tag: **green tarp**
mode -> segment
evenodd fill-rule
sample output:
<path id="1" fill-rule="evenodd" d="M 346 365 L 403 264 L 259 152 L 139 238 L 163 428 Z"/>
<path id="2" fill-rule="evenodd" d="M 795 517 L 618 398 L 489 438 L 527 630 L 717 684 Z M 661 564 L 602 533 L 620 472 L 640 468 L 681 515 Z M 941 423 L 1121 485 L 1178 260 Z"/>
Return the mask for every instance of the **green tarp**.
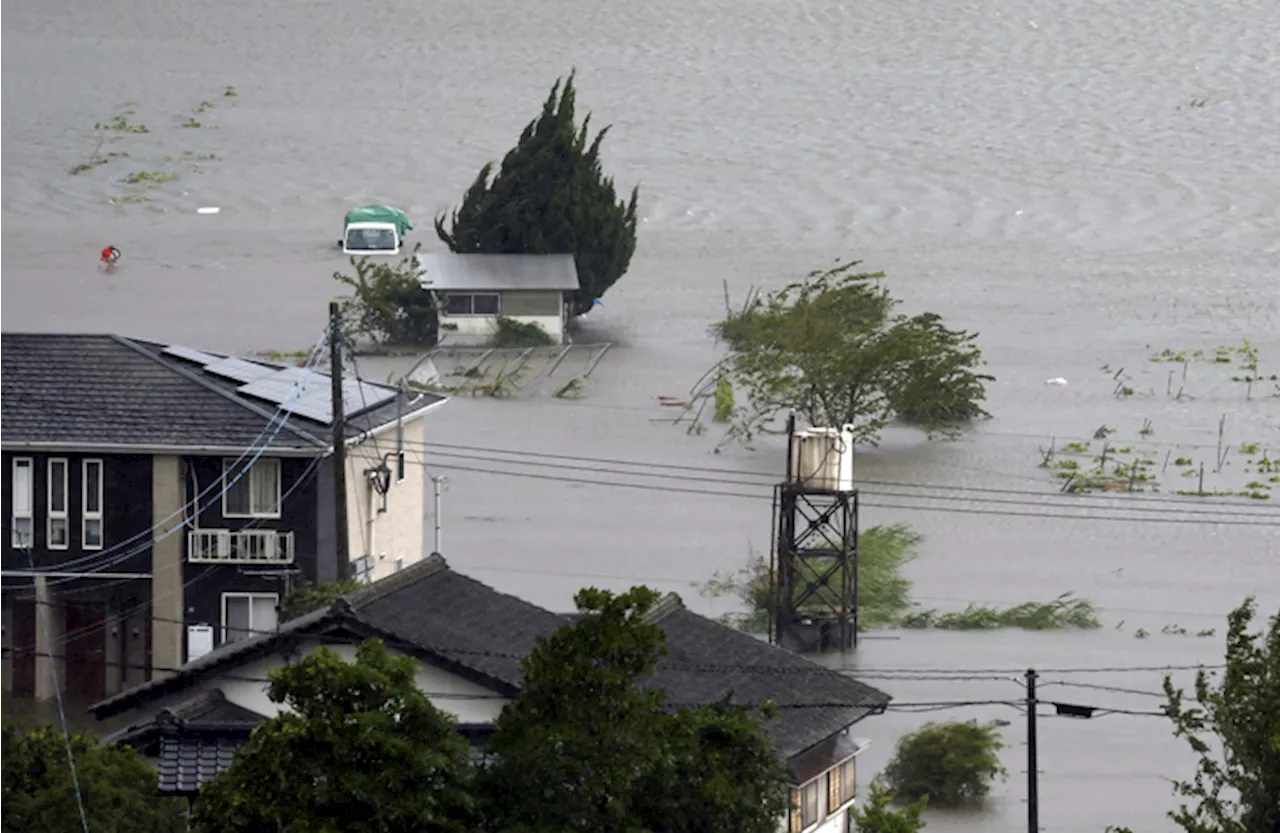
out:
<path id="1" fill-rule="evenodd" d="M 370 222 L 391 223 L 396 225 L 398 236 L 403 237 L 405 232 L 413 229 L 413 225 L 403 211 L 389 206 L 372 205 L 359 207 L 351 210 L 345 216 L 344 225 L 349 225 L 353 223 Z"/>

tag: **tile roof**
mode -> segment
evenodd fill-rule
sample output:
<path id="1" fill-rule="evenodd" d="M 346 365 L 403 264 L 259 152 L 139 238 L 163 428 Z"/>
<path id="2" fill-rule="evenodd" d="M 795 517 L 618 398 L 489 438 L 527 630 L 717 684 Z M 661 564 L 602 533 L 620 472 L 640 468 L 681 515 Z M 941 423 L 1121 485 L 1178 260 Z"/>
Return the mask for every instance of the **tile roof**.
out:
<path id="1" fill-rule="evenodd" d="M 258 441 L 276 410 L 276 404 L 237 393 L 238 383 L 205 372 L 201 365 L 163 353 L 166 345 L 107 334 L 4 333 L 0 342 L 0 418 L 4 423 L 3 443 L 8 449 L 47 444 L 92 447 L 115 446 L 145 448 L 245 448 Z M 395 421 L 398 415 L 411 413 L 444 401 L 443 396 L 415 391 L 401 394 L 386 405 L 355 414 L 347 423 L 348 438 Z M 274 451 L 317 454 L 329 448 L 330 425 L 292 414 L 271 445 Z M 256 362 L 274 369 L 281 367 L 268 362 Z"/>
<path id="2" fill-rule="evenodd" d="M 425 271 L 423 282 L 429 289 L 466 291 L 489 290 L 576 291 L 580 285 L 574 256 L 570 254 L 540 255 L 516 254 L 469 254 L 434 253 L 419 255 L 419 262 Z"/>
<path id="3" fill-rule="evenodd" d="M 201 786 L 211 781 L 219 774 L 229 768 L 236 752 L 245 738 L 231 736 L 223 732 L 185 732 L 177 735 L 165 735 L 161 738 L 159 759 L 157 764 L 158 790 L 161 794 L 192 794 L 198 792 Z"/>
<path id="4" fill-rule="evenodd" d="M 338 626 L 379 636 L 500 692 L 515 694 L 521 682 L 517 661 L 533 648 L 537 638 L 574 619 L 570 616 L 553 613 L 450 570 L 442 556 L 434 555 L 402 571 L 339 600 L 332 606 L 285 623 L 277 634 L 260 636 L 222 647 L 185 666 L 177 675 L 145 684 L 91 707 L 100 720 L 271 651 L 280 651 L 281 641 L 302 635 L 321 637 L 324 631 Z M 674 706 L 705 706 L 731 694 L 734 703 L 758 703 L 769 699 L 779 706 L 779 717 L 769 725 L 782 755 L 790 759 L 883 707 L 890 699 L 886 694 L 842 674 L 689 611 L 675 594 L 668 594 L 648 617 L 667 634 L 669 652 L 647 684 L 663 688 Z"/>

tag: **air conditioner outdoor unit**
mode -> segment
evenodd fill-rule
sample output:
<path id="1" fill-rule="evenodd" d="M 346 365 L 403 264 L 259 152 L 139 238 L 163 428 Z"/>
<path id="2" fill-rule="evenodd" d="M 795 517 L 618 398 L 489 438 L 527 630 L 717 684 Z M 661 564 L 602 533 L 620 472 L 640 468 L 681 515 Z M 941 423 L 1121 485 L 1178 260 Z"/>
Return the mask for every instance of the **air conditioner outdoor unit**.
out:
<path id="1" fill-rule="evenodd" d="M 794 433 L 791 438 L 791 480 L 805 488 L 845 492 L 854 490 L 853 465 L 854 447 L 852 426 L 847 425 L 840 429 L 830 428 L 812 428 Z"/>
<path id="2" fill-rule="evenodd" d="M 187 629 L 187 663 L 193 662 L 213 650 L 214 642 L 213 626 L 205 624 L 189 625 Z"/>

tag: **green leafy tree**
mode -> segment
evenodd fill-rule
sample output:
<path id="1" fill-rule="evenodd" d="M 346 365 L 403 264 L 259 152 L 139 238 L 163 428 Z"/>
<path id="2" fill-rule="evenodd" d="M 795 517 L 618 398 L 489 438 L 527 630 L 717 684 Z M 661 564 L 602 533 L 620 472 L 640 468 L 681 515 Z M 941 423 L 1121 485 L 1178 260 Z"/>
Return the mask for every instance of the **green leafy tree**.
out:
<path id="1" fill-rule="evenodd" d="M 199 833 L 255 833 L 269 829 L 286 833 L 463 833 L 472 829 L 470 749 L 450 718 L 437 710 L 415 684 L 415 660 L 391 654 L 380 641 L 370 639 L 358 647 L 354 664 L 345 662 L 338 654 L 322 646 L 301 662 L 272 671 L 269 698 L 292 709 L 264 722 L 237 753 L 231 767 L 202 789 L 193 811 L 193 829 Z"/>
<path id="2" fill-rule="evenodd" d="M 916 800 L 927 796 L 931 805 L 942 807 L 955 806 L 978 799 L 987 794 L 992 780 L 1008 774 L 999 761 L 998 752 L 1004 747 L 998 730 L 991 724 L 971 722 L 929 723 L 900 739 L 895 755 L 881 776 L 889 793 L 901 799 Z"/>
<path id="3" fill-rule="evenodd" d="M 360 335 L 382 345 L 418 346 L 436 344 L 438 332 L 438 316 L 432 293 L 422 284 L 425 274 L 416 258 L 420 249 L 419 243 L 410 254 L 395 262 L 368 256 L 350 258 L 355 276 L 334 272 L 334 279 L 352 289 L 354 294 L 343 303 L 344 334 L 352 339 Z"/>
<path id="4" fill-rule="evenodd" d="M 757 714 L 724 701 L 706 708 L 669 710 L 664 692 L 639 684 L 666 652 L 664 632 L 643 618 L 659 598 L 655 592 L 641 586 L 621 595 L 585 588 L 575 597 L 582 618 L 538 640 L 536 647 L 522 662 L 523 688 L 518 698 L 504 709 L 488 748 L 494 759 L 480 776 L 489 829 L 506 833 L 618 833 L 644 831 L 774 833 L 786 803 L 788 775 Z"/>
<path id="5" fill-rule="evenodd" d="M 628 201 L 618 199 L 613 180 L 603 174 L 599 153 L 609 127 L 589 139 L 589 114 L 579 129 L 575 123 L 575 92 L 573 72 L 562 84 L 558 79 L 537 118 L 525 128 L 516 147 L 507 154 L 494 177 L 492 162 L 484 166 L 464 196 L 461 206 L 451 214 L 449 229 L 444 215 L 434 221 L 438 237 L 455 253 L 500 254 L 575 254 L 581 288 L 573 300 L 572 313 L 582 315 L 627 271 L 635 248 L 638 189 L 633 189 Z"/>
<path id="6" fill-rule="evenodd" d="M 157 793 L 157 777 L 154 769 L 130 747 L 100 746 L 90 734 L 74 734 L 65 740 L 62 733 L 48 726 L 39 726 L 26 733 L 9 724 L 3 727 L 3 811 L 0 830 L 6 833 L 33 833 L 37 831 L 77 831 L 83 827 L 67 753 L 68 740 L 76 765 L 79 788 L 89 829 L 106 833 L 179 833 L 186 829 L 187 802 L 179 798 L 161 798 Z"/>
<path id="7" fill-rule="evenodd" d="M 858 833 L 917 833 L 926 826 L 922 817 L 928 803 L 928 797 L 923 797 L 900 808 L 894 808 L 895 799 L 887 789 L 879 782 L 873 781 L 870 785 L 870 793 L 868 801 L 851 809 L 854 828 Z"/>
<path id="8" fill-rule="evenodd" d="M 358 590 L 364 585 L 353 579 L 343 579 L 326 582 L 305 582 L 287 593 L 279 604 L 279 619 L 282 623 L 319 609 L 329 606 L 341 596 Z"/>
<path id="9" fill-rule="evenodd" d="M 1167 711 L 1174 724 L 1175 735 L 1184 738 L 1200 759 L 1194 779 L 1175 784 L 1175 793 L 1195 803 L 1183 805 L 1169 816 L 1187 833 L 1275 833 L 1280 830 L 1280 612 L 1272 617 L 1263 635 L 1249 632 L 1256 610 L 1252 596 L 1230 614 L 1226 646 L 1226 668 L 1218 682 L 1202 669 L 1196 677 L 1193 702 L 1167 676 L 1164 685 L 1168 701 Z"/>
<path id="10" fill-rule="evenodd" d="M 977 371 L 984 363 L 974 334 L 946 328 L 937 314 L 927 313 L 909 317 L 894 311 L 899 303 L 877 282 L 883 273 L 856 273 L 856 261 L 811 273 L 804 279 L 751 303 L 716 326 L 716 332 L 732 349 L 722 366 L 733 383 L 746 391 L 752 407 L 741 412 L 732 432 L 748 440 L 760 431 L 769 431 L 780 412 L 792 408 L 813 426 L 853 426 L 855 442 L 876 444 L 884 427 L 897 418 L 936 434 L 954 435 L 965 423 L 989 416 L 981 406 L 990 377 Z"/>

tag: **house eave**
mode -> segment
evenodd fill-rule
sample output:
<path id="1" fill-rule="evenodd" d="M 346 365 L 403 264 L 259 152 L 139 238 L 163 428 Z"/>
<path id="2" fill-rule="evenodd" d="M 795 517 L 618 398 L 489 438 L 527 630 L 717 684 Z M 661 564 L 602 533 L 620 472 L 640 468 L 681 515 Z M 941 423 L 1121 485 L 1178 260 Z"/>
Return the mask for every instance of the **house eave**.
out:
<path id="1" fill-rule="evenodd" d="M 119 454 L 146 456 L 175 455 L 210 456 L 240 456 L 247 450 L 241 446 L 134 444 L 30 441 L 0 441 L 0 450 L 11 452 L 49 452 Z M 310 458 L 324 455 L 326 449 L 322 447 L 301 448 L 273 445 L 263 449 L 262 456 Z"/>
<path id="2" fill-rule="evenodd" d="M 376 438 L 393 431 L 403 424 L 407 424 L 424 416 L 429 412 L 447 403 L 450 399 L 442 398 L 427 405 L 405 414 L 401 417 L 360 433 L 346 440 L 347 447 L 356 446 L 369 439 Z M 332 445 L 328 450 L 332 454 Z"/>

